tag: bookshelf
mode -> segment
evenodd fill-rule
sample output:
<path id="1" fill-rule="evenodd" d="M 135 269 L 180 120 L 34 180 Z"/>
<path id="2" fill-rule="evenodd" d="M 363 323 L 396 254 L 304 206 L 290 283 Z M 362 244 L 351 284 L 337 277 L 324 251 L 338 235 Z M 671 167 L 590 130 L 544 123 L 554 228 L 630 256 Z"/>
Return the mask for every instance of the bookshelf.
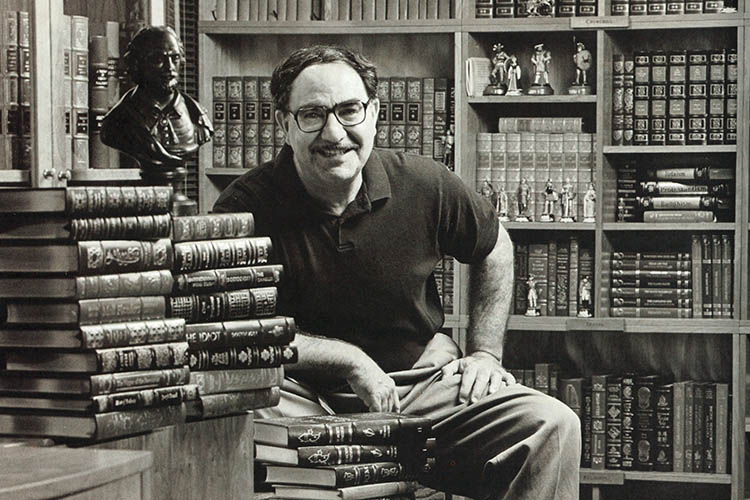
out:
<path id="1" fill-rule="evenodd" d="M 455 80 L 456 170 L 469 186 L 476 186 L 476 133 L 495 131 L 498 116 L 582 116 L 585 132 L 593 134 L 594 166 L 593 176 L 598 197 L 595 223 L 504 222 L 514 240 L 549 236 L 564 237 L 574 234 L 594 242 L 594 314 L 592 318 L 513 315 L 509 321 L 507 358 L 528 356 L 529 362 L 552 359 L 587 375 L 601 370 L 638 369 L 687 378 L 712 377 L 732 385 L 732 436 L 745 435 L 745 393 L 747 366 L 748 305 L 747 248 L 750 237 L 747 177 L 748 134 L 740 130 L 735 144 L 622 146 L 612 144 L 612 54 L 639 48 L 670 50 L 690 41 L 690 48 L 736 48 L 739 53 L 737 122 L 745 123 L 749 112 L 744 69 L 750 61 L 747 47 L 749 15 L 741 4 L 738 13 L 664 16 L 611 16 L 611 0 L 601 0 L 596 17 L 475 19 L 475 1 L 463 2 L 456 19 L 397 21 L 335 21 L 261 22 L 213 20 L 209 7 L 200 12 L 200 100 L 211 107 L 211 75 L 268 74 L 286 52 L 303 43 L 344 43 L 361 50 L 377 63 L 383 76 L 395 75 L 406 62 L 409 76 L 443 75 Z M 732 318 L 679 319 L 610 317 L 608 313 L 607 276 L 608 267 L 602 256 L 615 249 L 650 250 L 688 246 L 692 233 L 725 233 L 732 236 L 731 250 L 733 257 Z M 713 160 L 735 168 L 735 202 L 729 222 L 676 224 L 620 223 L 615 218 L 615 182 L 617 167 L 624 161 L 654 161 L 692 165 Z M 666 498 L 692 493 L 737 499 L 745 498 L 745 439 L 733 439 L 731 451 L 731 474 L 679 473 L 583 469 L 581 474 L 583 498 L 653 497 L 654 490 Z M 498 42 L 527 62 L 535 44 L 542 42 L 553 51 L 552 96 L 466 96 L 464 62 L 470 57 L 489 57 L 492 44 Z M 219 192 L 244 169 L 213 168 L 209 150 L 200 152 L 200 210 L 209 210 Z M 595 91 L 592 95 L 568 95 L 564 92 L 574 76 L 571 60 L 574 36 L 594 54 L 594 69 L 588 74 Z M 468 318 L 468 271 L 462 266 L 456 267 L 457 313 L 446 318 L 459 342 L 465 341 Z M 523 61 L 525 80 L 529 82 L 530 64 Z"/>

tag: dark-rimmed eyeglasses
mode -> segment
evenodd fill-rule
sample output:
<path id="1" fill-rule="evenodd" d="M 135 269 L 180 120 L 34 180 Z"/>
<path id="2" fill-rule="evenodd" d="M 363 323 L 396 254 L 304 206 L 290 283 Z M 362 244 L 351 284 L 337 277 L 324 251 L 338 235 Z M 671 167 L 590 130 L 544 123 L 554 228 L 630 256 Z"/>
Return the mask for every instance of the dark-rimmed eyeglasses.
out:
<path id="1" fill-rule="evenodd" d="M 364 122 L 366 117 L 366 110 L 370 101 L 365 102 L 358 100 L 353 100 L 340 103 L 332 107 L 320 106 L 305 106 L 292 113 L 300 130 L 307 133 L 316 132 L 323 129 L 327 122 L 329 114 L 333 114 L 341 125 L 346 126 L 353 126 L 358 125 Z"/>

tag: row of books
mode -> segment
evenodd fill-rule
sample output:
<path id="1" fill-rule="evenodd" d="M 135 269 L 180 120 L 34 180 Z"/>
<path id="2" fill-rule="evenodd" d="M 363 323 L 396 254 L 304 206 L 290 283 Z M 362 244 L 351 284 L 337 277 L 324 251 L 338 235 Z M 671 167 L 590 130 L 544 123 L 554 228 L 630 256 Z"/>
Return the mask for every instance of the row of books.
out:
<path id="1" fill-rule="evenodd" d="M 256 420 L 254 442 L 256 461 L 261 464 L 257 469 L 264 482 L 272 487 L 277 498 L 302 499 L 353 499 L 412 498 L 418 484 L 416 480 L 432 471 L 435 459 L 431 451 L 434 441 L 429 418 L 397 413 L 353 413 L 347 414 L 300 417 L 284 417 Z"/>
<path id="2" fill-rule="evenodd" d="M 271 239 L 255 235 L 252 213 L 215 214 L 175 217 L 170 216 L 172 187 L 89 187 L 47 190 L 21 189 L 6 192 L 0 210 L 4 212 L 0 238 L 0 305 L 3 319 L 0 334 L 3 357 L 0 408 L 0 434 L 37 435 L 77 439 L 98 440 L 140 432 L 194 418 L 207 418 L 278 404 L 284 364 L 296 362 L 297 351 L 290 344 L 296 332 L 295 319 L 276 315 L 276 288 L 283 276 L 283 267 L 270 263 Z"/>
<path id="3" fill-rule="evenodd" d="M 0 122 L 2 126 L 0 133 L 0 169 L 29 169 L 31 165 L 31 111 L 32 101 L 31 42 L 32 36 L 29 12 L 0 7 L 0 42 L 2 46 L 2 64 L 0 64 L 0 79 L 3 89 L 3 98 L 0 104 Z"/>
<path id="4" fill-rule="evenodd" d="M 698 14 L 707 14 L 737 11 L 737 2 L 733 0 L 612 0 L 611 7 L 611 15 L 618 16 L 669 15 Z"/>
<path id="5" fill-rule="evenodd" d="M 514 272 L 515 280 L 512 311 L 516 314 L 525 314 L 530 310 L 529 297 L 529 278 L 533 276 L 538 312 L 544 316 L 592 316 L 594 311 L 593 292 L 594 270 L 594 254 L 593 241 L 576 235 L 571 235 L 557 239 L 516 241 L 514 245 Z"/>
<path id="6" fill-rule="evenodd" d="M 376 146 L 426 155 L 452 166 L 452 140 L 455 133 L 452 127 L 455 92 L 453 81 L 446 78 L 381 77 L 378 86 L 378 97 L 380 101 L 380 111 L 377 125 Z M 270 86 L 271 78 L 267 76 L 248 76 L 213 77 L 212 84 L 213 109 L 212 116 L 215 132 L 212 142 L 214 168 L 253 168 L 273 159 L 285 142 L 284 130 L 276 124 L 274 116 L 274 104 Z M 450 141 L 447 155 L 445 144 Z"/>
<path id="7" fill-rule="evenodd" d="M 460 4 L 453 0 L 216 0 L 212 14 L 215 21 L 249 21 L 253 22 L 298 21 L 378 21 L 445 19 L 457 18 L 456 11 Z"/>
<path id="8" fill-rule="evenodd" d="M 603 264 L 609 271 L 609 314 L 614 317 L 689 318 L 731 318 L 733 314 L 733 279 L 734 249 L 732 235 L 724 233 L 704 233 L 691 235 L 691 252 L 612 252 Z"/>
<path id="9" fill-rule="evenodd" d="M 475 0 L 475 19 L 491 18 L 540 17 L 588 17 L 597 15 L 597 2 L 592 0 L 562 0 L 558 1 L 540 0 Z"/>
<path id="10" fill-rule="evenodd" d="M 705 50 L 637 51 L 632 54 L 613 54 L 613 87 L 612 144 L 617 145 L 737 144 L 737 87 L 738 69 L 737 48 L 716 48 Z"/>
<path id="11" fill-rule="evenodd" d="M 733 167 L 711 166 L 692 167 L 680 166 L 676 167 L 643 165 L 634 161 L 618 165 L 615 216 L 618 222 L 677 223 L 730 221 L 734 220 L 734 192 L 735 172 Z"/>
<path id="12" fill-rule="evenodd" d="M 530 125 L 521 125 L 532 120 L 550 124 L 551 132 L 533 131 L 503 131 L 495 133 L 479 132 L 476 137 L 476 188 L 479 193 L 489 185 L 498 202 L 502 194 L 507 194 L 506 216 L 512 221 L 519 213 L 519 187 L 523 178 L 528 183 L 529 189 L 527 214 L 534 220 L 539 220 L 545 206 L 545 186 L 550 180 L 555 192 L 560 193 L 566 185 L 573 197 L 570 216 L 579 221 L 584 218 L 584 201 L 586 193 L 593 181 L 595 161 L 593 151 L 593 134 L 582 132 L 580 119 L 568 119 L 577 125 L 578 131 L 562 131 L 569 128 L 568 122 L 547 120 L 540 118 L 508 118 L 499 120 L 515 120 L 517 125 L 511 127 L 501 126 L 503 130 L 525 128 Z M 553 217 L 558 221 L 562 212 L 562 203 L 554 203 Z M 558 123 L 564 129 L 554 130 L 554 123 Z"/>

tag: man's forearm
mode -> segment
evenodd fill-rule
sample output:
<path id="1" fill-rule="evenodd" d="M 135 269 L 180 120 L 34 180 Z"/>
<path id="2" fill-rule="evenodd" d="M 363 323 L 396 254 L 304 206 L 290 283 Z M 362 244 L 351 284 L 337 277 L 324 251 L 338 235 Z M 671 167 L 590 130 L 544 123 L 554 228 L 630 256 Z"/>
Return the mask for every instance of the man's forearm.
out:
<path id="1" fill-rule="evenodd" d="M 298 332 L 292 345 L 298 347 L 298 361 L 287 367 L 291 370 L 298 369 L 322 371 L 340 378 L 347 378 L 355 367 L 359 365 L 366 354 L 358 347 L 342 340 L 317 336 L 306 333 Z"/>
<path id="2" fill-rule="evenodd" d="M 467 338 L 467 350 L 469 354 L 476 351 L 486 351 L 502 361 L 504 336 L 508 317 L 514 281 L 513 272 L 513 245 L 506 231 L 501 226 L 497 241 L 493 250 L 482 263 L 471 266 L 470 285 L 470 319 Z"/>

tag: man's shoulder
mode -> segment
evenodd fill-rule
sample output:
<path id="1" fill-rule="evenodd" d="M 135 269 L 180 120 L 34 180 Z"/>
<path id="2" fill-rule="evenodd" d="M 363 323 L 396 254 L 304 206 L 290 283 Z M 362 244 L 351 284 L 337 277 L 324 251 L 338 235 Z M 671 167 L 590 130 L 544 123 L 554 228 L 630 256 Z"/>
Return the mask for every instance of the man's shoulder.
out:
<path id="1" fill-rule="evenodd" d="M 425 181 L 431 180 L 435 180 L 447 174 L 452 176 L 452 172 L 443 164 L 425 156 L 386 149 L 374 148 L 373 153 L 378 157 L 391 178 L 406 176 Z"/>
<path id="2" fill-rule="evenodd" d="M 225 212 L 234 211 L 257 210 L 268 203 L 273 196 L 274 190 L 272 174 L 273 170 L 273 163 L 266 163 L 239 176 L 222 191 L 214 205 L 214 211 L 220 211 Z"/>

